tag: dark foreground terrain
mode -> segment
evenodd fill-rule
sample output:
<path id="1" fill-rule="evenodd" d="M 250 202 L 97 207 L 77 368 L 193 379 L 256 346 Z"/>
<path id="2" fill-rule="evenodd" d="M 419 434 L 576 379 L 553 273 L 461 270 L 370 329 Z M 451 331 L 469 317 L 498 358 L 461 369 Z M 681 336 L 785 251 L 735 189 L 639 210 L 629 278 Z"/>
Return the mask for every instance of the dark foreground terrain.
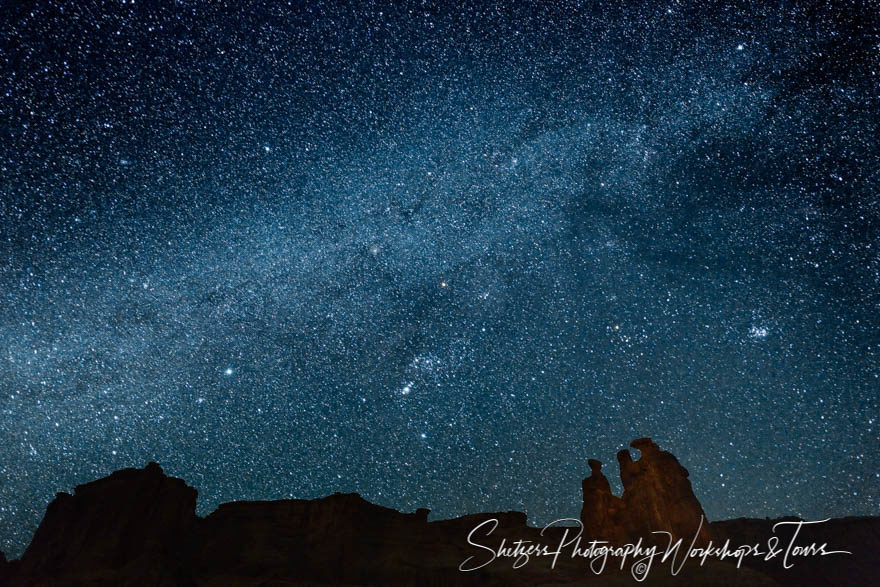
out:
<path id="1" fill-rule="evenodd" d="M 690 490 L 686 471 L 671 454 L 656 449 L 648 438 L 633 443 L 642 450 L 642 460 L 631 462 L 628 454 L 620 455 L 625 491 L 620 499 L 606 492 L 599 461 L 591 461 L 592 475 L 584 481 L 583 538 L 576 544 L 577 526 L 542 529 L 528 526 L 525 514 L 517 512 L 477 514 L 450 520 L 427 522 L 428 509 L 406 514 L 367 502 L 357 494 L 334 494 L 321 499 L 225 503 L 204 519 L 195 515 L 197 492 L 180 479 L 166 476 L 158 464 L 151 463 L 143 469 L 126 469 L 76 488 L 74 495 L 60 493 L 51 504 L 21 561 L 0 560 L 0 583 L 7 585 L 415 585 L 634 585 L 640 572 L 648 585 L 880 585 L 880 517 L 838 518 L 820 524 L 772 526 L 781 520 L 742 519 L 716 522 L 689 530 L 685 525 L 701 508 Z M 639 523 L 662 524 L 683 541 L 675 556 L 661 561 L 668 538 L 648 535 L 641 547 L 658 546 L 658 556 L 608 557 L 600 575 L 597 571 L 603 559 L 598 550 L 589 553 L 590 541 L 613 531 L 612 544 L 638 543 Z M 710 545 L 716 548 L 727 543 L 730 553 L 743 545 L 755 546 L 763 553 L 745 556 L 737 569 L 737 557 L 691 557 L 679 568 L 689 549 Z M 544 556 L 513 551 L 520 540 L 544 546 Z M 509 556 L 497 556 L 503 539 Z M 852 554 L 821 554 L 842 549 Z M 776 555 L 766 560 L 775 543 Z"/>

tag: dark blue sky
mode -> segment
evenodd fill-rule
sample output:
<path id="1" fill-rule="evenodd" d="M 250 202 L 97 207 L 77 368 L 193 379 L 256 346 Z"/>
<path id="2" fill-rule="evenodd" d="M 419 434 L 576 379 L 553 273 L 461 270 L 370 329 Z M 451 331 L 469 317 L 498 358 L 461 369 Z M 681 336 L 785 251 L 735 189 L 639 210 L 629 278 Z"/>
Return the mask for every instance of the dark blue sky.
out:
<path id="1" fill-rule="evenodd" d="M 231 499 L 310 498 L 338 491 L 358 491 L 375 503 L 406 510 L 429 506 L 436 518 L 489 510 L 524 509 L 534 524 L 577 514 L 588 456 L 613 463 L 613 453 L 637 436 L 650 436 L 681 459 L 710 518 L 795 514 L 810 518 L 879 513 L 880 171 L 877 13 L 856 3 L 770 3 L 749 9 L 725 3 L 477 3 L 445 7 L 427 3 L 209 3 L 183 2 L 24 2 L 4 6 L 0 39 L 0 549 L 20 555 L 53 495 L 114 470 L 155 460 L 199 489 L 201 514 Z"/>

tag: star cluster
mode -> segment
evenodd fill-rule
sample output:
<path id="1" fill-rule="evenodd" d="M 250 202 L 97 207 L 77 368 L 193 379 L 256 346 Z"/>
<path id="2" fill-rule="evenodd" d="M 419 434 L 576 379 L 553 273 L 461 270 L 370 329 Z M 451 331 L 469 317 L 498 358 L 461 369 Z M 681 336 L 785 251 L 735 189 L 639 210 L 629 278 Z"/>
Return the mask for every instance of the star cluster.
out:
<path id="1" fill-rule="evenodd" d="M 454 8 L 425 2 L 122 2 L 46 2 L 7 5 L 0 33 L 0 549 L 19 556 L 55 492 L 152 459 L 199 489 L 199 513 L 234 499 L 310 498 L 345 490 L 397 509 L 431 508 L 436 519 L 486 510 L 524 510 L 534 524 L 577 515 L 587 457 L 606 460 L 633 437 L 650 436 L 681 459 L 710 518 L 796 514 L 809 518 L 878 513 L 880 384 L 880 91 L 878 13 L 858 2 L 734 4 L 674 2 L 460 2 Z"/>

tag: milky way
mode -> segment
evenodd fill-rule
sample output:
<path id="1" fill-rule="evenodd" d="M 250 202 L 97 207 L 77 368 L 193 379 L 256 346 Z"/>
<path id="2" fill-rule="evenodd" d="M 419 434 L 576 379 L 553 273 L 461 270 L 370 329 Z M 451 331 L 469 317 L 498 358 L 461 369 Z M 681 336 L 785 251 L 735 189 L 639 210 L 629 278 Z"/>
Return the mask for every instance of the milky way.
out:
<path id="1" fill-rule="evenodd" d="M 561 3 L 540 7 L 463 3 L 450 10 L 422 3 L 288 4 L 112 2 L 51 2 L 6 6 L 0 37 L 0 549 L 19 556 L 55 492 L 152 459 L 199 489 L 200 514 L 233 499 L 313 498 L 337 491 L 357 491 L 373 502 L 407 511 L 428 506 L 434 519 L 487 510 L 525 510 L 534 524 L 577 515 L 587 457 L 608 461 L 634 437 L 650 436 L 682 460 L 710 519 L 797 514 L 809 518 L 878 513 L 880 502 L 880 146 L 880 45 L 876 10 L 857 3 L 776 3 L 748 11 L 715 3 Z"/>

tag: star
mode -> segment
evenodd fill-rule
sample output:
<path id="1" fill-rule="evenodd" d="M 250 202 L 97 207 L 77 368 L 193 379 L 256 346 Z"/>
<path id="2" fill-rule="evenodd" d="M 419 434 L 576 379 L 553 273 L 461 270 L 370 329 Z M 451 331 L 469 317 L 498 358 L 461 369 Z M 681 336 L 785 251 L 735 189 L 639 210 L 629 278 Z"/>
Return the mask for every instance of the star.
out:
<path id="1" fill-rule="evenodd" d="M 762 340 L 768 337 L 769 333 L 769 329 L 765 326 L 756 325 L 752 325 L 749 329 L 749 337 L 754 340 Z"/>

